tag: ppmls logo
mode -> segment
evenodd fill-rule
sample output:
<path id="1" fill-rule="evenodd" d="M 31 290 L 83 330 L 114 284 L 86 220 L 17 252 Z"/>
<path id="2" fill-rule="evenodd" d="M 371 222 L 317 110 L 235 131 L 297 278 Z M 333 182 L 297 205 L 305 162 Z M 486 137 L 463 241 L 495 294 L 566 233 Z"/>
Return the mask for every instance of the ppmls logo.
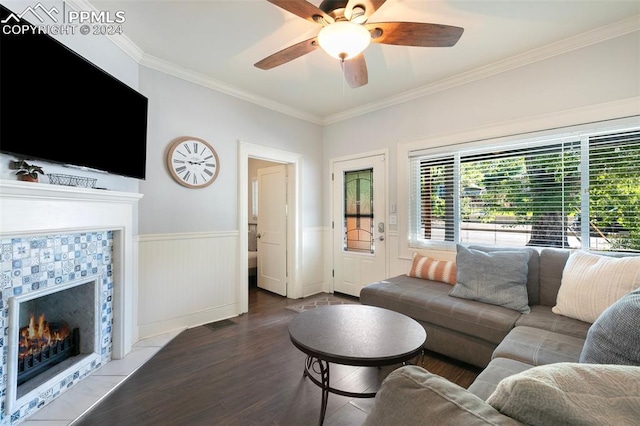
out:
<path id="1" fill-rule="evenodd" d="M 59 21 L 54 14 L 59 14 L 58 8 L 54 7 L 48 10 L 40 3 L 38 3 L 34 6 L 28 6 L 21 14 L 10 13 L 4 20 L 0 21 L 3 24 L 9 23 L 12 19 L 16 22 L 20 22 L 23 17 L 29 14 L 36 17 L 41 23 L 45 23 L 45 18 L 41 17 L 44 15 L 48 16 L 55 24 Z"/>
<path id="2" fill-rule="evenodd" d="M 11 12 L 4 19 L 0 20 L 3 35 L 16 35 L 38 33 L 43 33 L 52 35 L 73 34 L 79 33 L 83 35 L 91 34 L 100 35 L 114 35 L 123 33 L 121 24 L 125 22 L 125 12 L 121 10 L 113 12 L 109 11 L 86 11 L 82 10 L 78 11 L 68 8 L 65 2 L 62 3 L 62 14 L 55 6 L 48 9 L 40 1 L 34 6 L 29 6 L 20 13 Z"/>

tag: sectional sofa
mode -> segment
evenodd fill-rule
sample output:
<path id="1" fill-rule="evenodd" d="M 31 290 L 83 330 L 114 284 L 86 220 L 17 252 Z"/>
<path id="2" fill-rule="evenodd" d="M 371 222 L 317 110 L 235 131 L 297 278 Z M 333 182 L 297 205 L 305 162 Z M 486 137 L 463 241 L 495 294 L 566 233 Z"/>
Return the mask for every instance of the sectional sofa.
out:
<path id="1" fill-rule="evenodd" d="M 421 268 L 415 257 L 410 273 L 371 284 L 361 290 L 360 303 L 386 308 L 406 314 L 421 323 L 427 332 L 426 349 L 484 368 L 468 391 L 416 366 L 401 368 L 387 377 L 365 424 L 382 424 L 392 420 L 395 424 L 521 424 L 522 419 L 531 422 L 531 417 L 513 418 L 503 414 L 485 401 L 503 398 L 523 410 L 528 406 L 505 390 L 522 389 L 508 381 L 513 378 L 529 383 L 555 383 L 549 388 L 543 388 L 538 406 L 550 406 L 544 398 L 558 396 L 557 374 L 563 376 L 562 382 L 592 384 L 602 390 L 600 373 L 622 388 L 612 392 L 621 398 L 631 386 L 631 400 L 622 403 L 630 406 L 636 422 L 640 417 L 640 367 L 628 367 L 640 363 L 640 291 L 636 291 L 626 312 L 626 328 L 614 341 L 623 340 L 621 348 L 606 347 L 597 349 L 607 358 L 613 353 L 612 360 L 597 361 L 601 366 L 590 365 L 583 350 L 593 324 L 621 298 L 640 286 L 640 258 L 619 259 L 558 249 L 471 247 L 458 246 L 456 262 L 448 265 L 423 258 Z M 534 424 L 550 424 L 571 417 L 566 404 L 560 407 L 561 417 L 533 420 Z M 612 421 L 632 424 L 627 411 L 619 409 L 620 417 L 606 416 Z M 518 396 L 528 402 L 539 397 L 529 388 Z M 587 408 L 599 405 L 603 400 L 588 401 Z M 457 276 L 450 277 L 452 266 L 457 269 Z M 572 392 L 562 388 L 562 399 Z M 507 280 L 505 288 L 493 282 Z M 578 408 L 576 417 L 589 411 Z M 493 286 L 483 294 L 482 286 Z M 507 392 L 508 396 L 497 395 L 498 391 Z M 597 370 L 597 377 L 588 376 Z M 612 334 L 609 329 L 603 335 Z"/>

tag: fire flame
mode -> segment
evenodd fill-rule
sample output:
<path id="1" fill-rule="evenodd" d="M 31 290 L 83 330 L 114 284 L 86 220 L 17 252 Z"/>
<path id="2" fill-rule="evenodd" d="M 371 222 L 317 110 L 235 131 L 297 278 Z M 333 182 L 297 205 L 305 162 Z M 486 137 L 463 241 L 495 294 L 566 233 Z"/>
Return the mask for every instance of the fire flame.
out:
<path id="1" fill-rule="evenodd" d="M 48 347 L 56 344 L 60 341 L 63 341 L 69 334 L 68 328 L 65 326 L 48 325 L 44 313 L 39 315 L 37 323 L 34 314 L 30 314 L 30 320 L 28 325 L 20 329 L 19 358 L 23 359 L 29 356 L 37 354 Z"/>

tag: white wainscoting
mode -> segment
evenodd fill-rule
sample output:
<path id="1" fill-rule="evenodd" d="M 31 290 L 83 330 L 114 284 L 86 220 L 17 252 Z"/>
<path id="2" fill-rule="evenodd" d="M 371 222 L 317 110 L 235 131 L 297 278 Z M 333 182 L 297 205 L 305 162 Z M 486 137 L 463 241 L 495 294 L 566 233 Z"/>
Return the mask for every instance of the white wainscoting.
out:
<path id="1" fill-rule="evenodd" d="M 235 316 L 239 313 L 238 300 L 238 247 L 239 235 L 238 231 L 222 232 L 148 235 L 138 236 L 139 279 L 138 312 L 139 337 L 142 339 L 175 330 L 187 328 Z"/>
<path id="2" fill-rule="evenodd" d="M 138 276 L 138 338 L 142 339 L 177 330 L 188 328 L 239 315 L 239 294 L 246 289 L 239 281 L 238 270 L 239 231 L 224 232 L 141 235 L 137 240 Z M 302 298 L 327 290 L 331 272 L 325 261 L 325 242 L 331 235 L 329 227 L 303 229 L 303 255 L 299 274 L 302 278 Z"/>
<path id="3" fill-rule="evenodd" d="M 323 260 L 323 265 L 325 281 L 324 282 L 322 291 L 328 293 L 333 293 L 333 273 L 332 275 L 333 267 L 333 238 L 332 229 L 329 227 L 323 227 L 322 230 L 324 240 L 323 253 L 324 253 Z"/>
<path id="4" fill-rule="evenodd" d="M 305 228 L 303 231 L 303 257 L 302 261 L 303 269 L 302 273 L 303 285 L 303 292 L 302 296 L 305 297 L 325 291 L 327 287 L 328 277 L 330 277 L 330 268 L 327 270 L 325 259 L 325 245 L 329 245 L 327 238 L 330 234 L 330 229 L 325 227 L 318 227 L 314 228 Z"/>
<path id="5" fill-rule="evenodd" d="M 389 277 L 393 277 L 407 272 L 410 268 L 411 262 L 410 260 L 399 258 L 399 239 L 397 231 L 389 231 L 387 234 L 387 250 L 389 258 L 388 273 Z"/>

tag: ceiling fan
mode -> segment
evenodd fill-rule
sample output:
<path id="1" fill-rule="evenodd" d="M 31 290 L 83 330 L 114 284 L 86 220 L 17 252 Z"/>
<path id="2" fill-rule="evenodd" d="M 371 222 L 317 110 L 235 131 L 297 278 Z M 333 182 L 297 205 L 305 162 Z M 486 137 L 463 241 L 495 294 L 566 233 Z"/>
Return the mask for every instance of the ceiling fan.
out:
<path id="1" fill-rule="evenodd" d="M 426 47 L 450 47 L 456 44 L 463 32 L 463 28 L 439 24 L 406 22 L 388 22 L 368 23 L 369 19 L 387 0 L 325 0 L 317 7 L 305 0 L 266 0 L 289 12 L 322 26 L 317 36 L 290 46 L 269 56 L 254 64 L 258 68 L 267 70 L 286 63 L 313 51 L 320 47 L 330 55 L 340 60 L 345 78 L 352 89 L 368 84 L 368 74 L 363 52 L 371 41 L 384 44 Z"/>

